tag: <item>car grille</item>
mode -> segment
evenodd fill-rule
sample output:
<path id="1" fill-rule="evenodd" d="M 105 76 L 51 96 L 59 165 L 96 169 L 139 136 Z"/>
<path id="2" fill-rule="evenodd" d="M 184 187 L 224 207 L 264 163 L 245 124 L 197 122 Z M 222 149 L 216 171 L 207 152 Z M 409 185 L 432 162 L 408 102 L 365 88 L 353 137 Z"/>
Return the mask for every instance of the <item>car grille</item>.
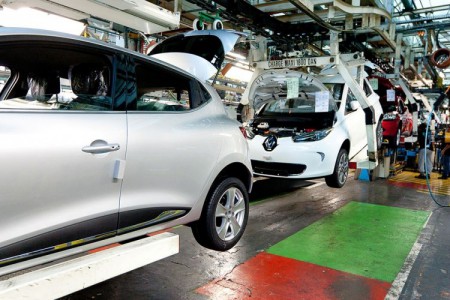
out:
<path id="1" fill-rule="evenodd" d="M 288 176 L 299 175 L 303 173 L 306 169 L 306 165 L 300 164 L 281 163 L 267 162 L 252 160 L 252 167 L 254 172 L 260 174 L 272 175 L 281 176 Z"/>

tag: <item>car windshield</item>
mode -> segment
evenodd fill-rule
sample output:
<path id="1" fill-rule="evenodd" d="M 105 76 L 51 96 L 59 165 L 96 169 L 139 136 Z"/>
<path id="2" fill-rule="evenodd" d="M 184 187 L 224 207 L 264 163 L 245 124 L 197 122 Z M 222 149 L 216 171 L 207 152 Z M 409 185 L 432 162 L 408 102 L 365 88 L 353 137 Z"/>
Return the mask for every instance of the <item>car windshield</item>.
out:
<path id="1" fill-rule="evenodd" d="M 296 71 L 276 70 L 278 71 L 266 71 L 253 80 L 249 95 L 252 99 L 254 108 L 258 111 L 261 107 L 269 113 L 304 113 L 329 112 L 335 110 L 335 100 L 330 92 L 318 79 L 311 75 Z"/>
<path id="2" fill-rule="evenodd" d="M 303 91 L 299 93 L 299 97 L 287 99 L 283 98 L 276 100 L 269 101 L 261 110 L 258 115 L 290 114 L 319 113 L 327 112 L 331 112 L 336 110 L 336 106 L 334 101 L 332 101 L 331 94 L 327 91 L 311 91 L 307 92 Z"/>

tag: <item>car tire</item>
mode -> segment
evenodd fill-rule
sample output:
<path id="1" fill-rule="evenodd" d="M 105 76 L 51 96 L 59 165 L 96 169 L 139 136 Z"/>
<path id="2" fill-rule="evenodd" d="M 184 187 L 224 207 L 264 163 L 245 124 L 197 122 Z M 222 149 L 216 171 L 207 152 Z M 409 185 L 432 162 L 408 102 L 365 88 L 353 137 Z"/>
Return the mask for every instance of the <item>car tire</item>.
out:
<path id="1" fill-rule="evenodd" d="M 221 20 L 217 19 L 215 20 L 214 21 L 212 25 L 212 28 L 215 30 L 222 30 L 223 28 L 223 24 Z"/>
<path id="2" fill-rule="evenodd" d="M 396 133 L 395 137 L 392 137 L 391 140 L 391 147 L 396 148 L 399 146 L 401 137 L 401 128 L 398 128 L 396 132 Z"/>
<path id="3" fill-rule="evenodd" d="M 349 166 L 348 165 L 349 161 L 348 152 L 345 148 L 341 148 L 338 154 L 335 165 L 333 173 L 325 178 L 326 184 L 330 187 L 336 188 L 340 188 L 343 187 L 347 179 L 348 175 Z"/>
<path id="4" fill-rule="evenodd" d="M 432 53 L 430 60 L 430 63 L 434 66 L 435 66 L 441 69 L 445 69 L 449 67 L 450 65 L 450 50 L 446 48 L 441 48 Z"/>
<path id="5" fill-rule="evenodd" d="M 240 179 L 233 177 L 229 177 L 221 180 L 213 186 L 205 202 L 201 218 L 191 226 L 193 234 L 198 243 L 207 248 L 218 251 L 226 251 L 233 247 L 240 239 L 245 229 L 247 223 L 249 211 L 249 199 L 247 189 Z"/>
<path id="6" fill-rule="evenodd" d="M 192 24 L 193 29 L 196 30 L 204 30 L 205 28 L 205 23 L 200 20 L 197 18 L 195 19 L 194 20 Z"/>
<path id="7" fill-rule="evenodd" d="M 383 142 L 383 135 L 382 120 L 379 120 L 379 122 L 376 129 L 376 143 L 378 151 L 380 149 L 381 149 Z"/>

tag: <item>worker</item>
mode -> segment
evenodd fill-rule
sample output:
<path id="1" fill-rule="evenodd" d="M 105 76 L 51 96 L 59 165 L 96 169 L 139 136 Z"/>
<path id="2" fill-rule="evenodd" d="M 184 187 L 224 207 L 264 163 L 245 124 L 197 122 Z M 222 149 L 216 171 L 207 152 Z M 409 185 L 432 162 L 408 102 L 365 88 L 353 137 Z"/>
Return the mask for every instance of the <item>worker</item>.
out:
<path id="1" fill-rule="evenodd" d="M 442 176 L 437 178 L 440 179 L 447 179 L 450 174 L 450 139 L 446 139 L 444 138 L 441 145 L 441 158 L 442 172 Z M 450 135 L 450 132 L 448 128 L 447 131 L 446 135 Z"/>
<path id="2" fill-rule="evenodd" d="M 415 178 L 424 179 L 429 178 L 433 168 L 434 150 L 434 144 L 432 141 L 432 134 L 429 130 L 426 134 L 426 127 L 427 127 L 426 123 L 421 123 L 418 128 L 419 157 L 418 166 L 420 174 Z M 425 161 L 427 169 L 425 171 Z"/>

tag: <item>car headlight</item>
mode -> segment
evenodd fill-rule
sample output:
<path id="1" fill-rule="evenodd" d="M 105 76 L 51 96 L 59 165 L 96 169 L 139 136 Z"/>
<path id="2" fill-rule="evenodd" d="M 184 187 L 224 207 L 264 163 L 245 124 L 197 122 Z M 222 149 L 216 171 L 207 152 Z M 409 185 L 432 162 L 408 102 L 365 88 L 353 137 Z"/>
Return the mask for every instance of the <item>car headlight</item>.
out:
<path id="1" fill-rule="evenodd" d="M 326 128 L 328 129 L 319 130 L 308 132 L 295 133 L 292 137 L 293 141 L 296 142 L 300 142 L 317 141 L 322 139 L 326 137 L 332 130 L 332 128 Z"/>
<path id="2" fill-rule="evenodd" d="M 255 133 L 254 133 L 252 128 L 250 127 L 245 127 L 246 133 L 247 138 L 249 139 L 253 139 L 255 137 Z"/>

